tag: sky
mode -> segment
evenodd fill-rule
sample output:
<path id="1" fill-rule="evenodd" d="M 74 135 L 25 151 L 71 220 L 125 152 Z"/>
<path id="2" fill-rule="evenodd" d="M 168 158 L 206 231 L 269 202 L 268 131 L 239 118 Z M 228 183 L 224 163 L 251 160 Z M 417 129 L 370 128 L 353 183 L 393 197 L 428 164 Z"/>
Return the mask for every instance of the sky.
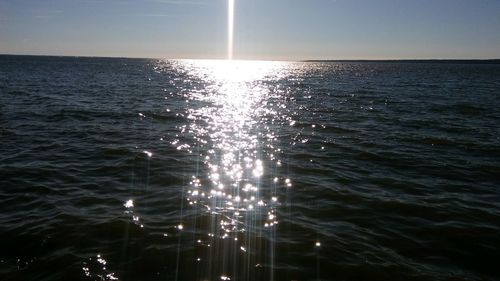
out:
<path id="1" fill-rule="evenodd" d="M 500 58 L 500 0 L 235 0 L 234 55 L 237 59 L 290 60 L 319 59 L 360 59 L 479 58 Z M 225 58 L 227 54 L 227 0 L 0 0 L 0 54 L 22 54 L 164 58 Z"/>

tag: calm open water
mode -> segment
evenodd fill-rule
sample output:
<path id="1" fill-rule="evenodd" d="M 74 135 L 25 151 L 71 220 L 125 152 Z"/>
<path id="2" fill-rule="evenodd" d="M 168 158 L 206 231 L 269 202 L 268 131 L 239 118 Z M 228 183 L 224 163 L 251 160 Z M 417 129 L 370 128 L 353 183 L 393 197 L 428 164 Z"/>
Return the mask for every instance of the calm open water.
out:
<path id="1" fill-rule="evenodd" d="M 500 65 L 433 63 L 280 62 L 174 61 L 166 60 L 0 56 L 0 280 L 500 280 Z"/>

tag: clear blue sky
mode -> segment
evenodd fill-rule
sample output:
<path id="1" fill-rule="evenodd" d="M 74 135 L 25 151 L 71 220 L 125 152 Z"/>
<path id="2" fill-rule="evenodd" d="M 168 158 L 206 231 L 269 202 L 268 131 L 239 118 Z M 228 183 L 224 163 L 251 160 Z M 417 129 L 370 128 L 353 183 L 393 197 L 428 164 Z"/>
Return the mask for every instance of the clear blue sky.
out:
<path id="1" fill-rule="evenodd" d="M 258 59 L 377 59 L 396 58 L 500 58 L 500 0 L 235 0 L 235 58 Z M 224 58 L 226 54 L 227 22 L 227 0 L 0 0 L 0 54 L 35 54 L 182 58 Z"/>

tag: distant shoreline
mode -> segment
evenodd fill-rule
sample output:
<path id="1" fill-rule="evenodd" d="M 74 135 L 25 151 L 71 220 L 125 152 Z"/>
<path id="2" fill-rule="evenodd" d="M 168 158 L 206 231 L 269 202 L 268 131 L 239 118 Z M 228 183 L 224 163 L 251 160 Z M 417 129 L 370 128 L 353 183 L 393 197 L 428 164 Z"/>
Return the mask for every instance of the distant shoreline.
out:
<path id="1" fill-rule="evenodd" d="M 314 60 L 270 60 L 274 61 L 307 62 L 312 63 L 318 62 L 329 63 L 423 63 L 456 64 L 500 64 L 500 59 L 358 59 L 360 60 L 352 59 L 332 59 L 318 60 L 312 59 Z M 114 57 L 104 56 L 90 56 L 86 55 L 82 56 L 64 55 L 55 55 L 33 54 L 0 54 L 0 57 L 31 57 L 76 58 L 101 59 L 155 59 L 178 60 L 226 60 L 224 59 L 203 59 L 189 58 L 185 59 L 167 58 L 158 58 L 136 57 L 128 57 L 118 56 Z"/>
<path id="2" fill-rule="evenodd" d="M 393 60 L 304 60 L 304 62 L 339 62 L 346 63 L 344 62 L 363 63 L 443 63 L 448 64 L 452 63 L 457 64 L 500 64 L 500 59 L 395 59 Z"/>

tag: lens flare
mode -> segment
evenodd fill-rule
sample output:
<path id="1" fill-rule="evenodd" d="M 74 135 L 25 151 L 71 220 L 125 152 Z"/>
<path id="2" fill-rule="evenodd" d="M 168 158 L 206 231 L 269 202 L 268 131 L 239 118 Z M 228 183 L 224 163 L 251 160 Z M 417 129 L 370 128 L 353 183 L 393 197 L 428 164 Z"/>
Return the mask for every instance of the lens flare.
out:
<path id="1" fill-rule="evenodd" d="M 228 44 L 227 48 L 228 54 L 228 60 L 232 60 L 233 56 L 233 51 L 234 31 L 234 0 L 228 0 Z"/>

